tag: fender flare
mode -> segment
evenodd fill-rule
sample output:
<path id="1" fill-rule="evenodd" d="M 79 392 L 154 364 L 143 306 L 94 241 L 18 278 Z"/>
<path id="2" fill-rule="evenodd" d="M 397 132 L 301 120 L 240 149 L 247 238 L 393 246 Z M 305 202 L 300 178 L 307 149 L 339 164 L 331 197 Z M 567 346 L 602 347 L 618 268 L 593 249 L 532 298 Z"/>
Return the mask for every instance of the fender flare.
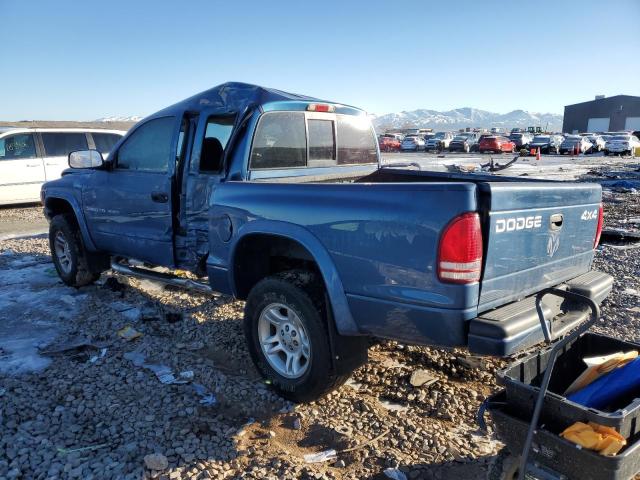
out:
<path id="1" fill-rule="evenodd" d="M 46 205 L 48 200 L 55 199 L 64 201 L 70 205 L 80 229 L 82 240 L 86 249 L 89 251 L 94 252 L 97 250 L 89 233 L 82 210 L 74 196 L 67 193 L 48 190 L 45 200 L 45 210 L 47 209 Z"/>
<path id="2" fill-rule="evenodd" d="M 239 229 L 230 246 L 229 283 L 235 295 L 237 292 L 234 275 L 234 267 L 238 244 L 248 236 L 255 234 L 271 235 L 283 237 L 300 244 L 310 253 L 318 266 L 324 282 L 331 307 L 336 328 L 340 335 L 361 335 L 359 330 L 352 316 L 344 289 L 334 262 L 328 252 L 319 240 L 310 232 L 301 226 L 286 222 L 257 220 L 245 224 Z"/>

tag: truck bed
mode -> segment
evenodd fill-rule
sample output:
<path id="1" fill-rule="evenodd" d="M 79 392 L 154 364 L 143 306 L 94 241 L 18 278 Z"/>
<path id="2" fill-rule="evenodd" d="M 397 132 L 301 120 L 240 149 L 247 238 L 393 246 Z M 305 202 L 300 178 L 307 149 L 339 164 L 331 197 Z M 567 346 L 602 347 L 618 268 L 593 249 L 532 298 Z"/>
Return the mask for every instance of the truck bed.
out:
<path id="1" fill-rule="evenodd" d="M 260 232 L 264 222 L 279 223 L 284 233 L 302 226 L 319 241 L 335 266 L 351 310 L 358 319 L 356 333 L 383 336 L 419 343 L 464 345 L 468 343 L 469 321 L 488 311 L 521 299 L 547 286 L 557 285 L 588 272 L 591 267 L 597 219 L 581 220 L 583 212 L 597 210 L 600 202 L 599 185 L 550 182 L 483 175 L 428 172 L 384 168 L 374 172 L 339 174 L 334 170 L 329 176 L 315 175 L 257 179 L 247 182 L 226 182 L 214 190 L 210 217 L 217 218 L 233 210 L 233 223 Z M 465 285 L 441 283 L 436 275 L 439 238 L 448 223 L 461 213 L 478 211 L 482 222 L 484 249 L 481 282 Z M 210 265 L 219 270 L 228 268 L 230 245 L 215 240 L 220 237 L 212 233 Z M 552 214 L 563 220 L 558 229 L 550 224 Z"/>

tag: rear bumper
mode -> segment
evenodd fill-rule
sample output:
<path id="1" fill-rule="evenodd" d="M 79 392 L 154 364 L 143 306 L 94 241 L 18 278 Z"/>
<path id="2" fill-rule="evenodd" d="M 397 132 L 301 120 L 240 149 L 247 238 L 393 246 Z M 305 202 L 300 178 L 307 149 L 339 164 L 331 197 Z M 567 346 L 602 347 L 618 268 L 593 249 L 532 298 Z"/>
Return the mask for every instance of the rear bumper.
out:
<path id="1" fill-rule="evenodd" d="M 468 347 L 475 353 L 500 356 L 506 356 L 541 342 L 544 338 L 535 304 L 535 295 L 484 313 L 473 319 L 469 323 Z M 553 336 L 557 338 L 587 319 L 590 313 L 588 307 L 565 301 L 556 296 L 548 295 L 542 300 L 542 309 Z M 557 286 L 557 288 L 564 289 L 589 297 L 598 303 L 602 302 L 610 292 L 613 284 L 613 279 L 610 275 L 596 271 L 591 271 Z"/>

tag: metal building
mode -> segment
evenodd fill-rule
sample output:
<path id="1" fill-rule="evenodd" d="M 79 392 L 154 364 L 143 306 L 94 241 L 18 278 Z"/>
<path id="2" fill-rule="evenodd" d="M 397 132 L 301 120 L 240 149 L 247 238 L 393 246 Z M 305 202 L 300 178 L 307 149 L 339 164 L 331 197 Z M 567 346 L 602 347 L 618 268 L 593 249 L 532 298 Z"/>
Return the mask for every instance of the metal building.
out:
<path id="1" fill-rule="evenodd" d="M 598 132 L 631 130 L 635 131 L 640 130 L 640 96 L 617 95 L 610 97 L 597 96 L 595 100 L 564 106 L 563 133 Z"/>

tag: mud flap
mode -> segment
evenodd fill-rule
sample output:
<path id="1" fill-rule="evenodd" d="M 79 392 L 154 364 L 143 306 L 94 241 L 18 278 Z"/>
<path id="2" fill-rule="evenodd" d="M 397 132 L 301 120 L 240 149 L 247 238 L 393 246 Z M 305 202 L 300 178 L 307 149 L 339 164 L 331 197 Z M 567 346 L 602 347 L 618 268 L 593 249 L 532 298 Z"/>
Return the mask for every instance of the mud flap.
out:
<path id="1" fill-rule="evenodd" d="M 366 336 L 348 336 L 340 335 L 336 329 L 336 325 L 328 296 L 325 291 L 325 305 L 327 305 L 327 314 L 329 338 L 332 357 L 332 366 L 337 375 L 351 374 L 350 373 L 364 364 L 368 362 L 368 354 L 369 338 Z"/>

